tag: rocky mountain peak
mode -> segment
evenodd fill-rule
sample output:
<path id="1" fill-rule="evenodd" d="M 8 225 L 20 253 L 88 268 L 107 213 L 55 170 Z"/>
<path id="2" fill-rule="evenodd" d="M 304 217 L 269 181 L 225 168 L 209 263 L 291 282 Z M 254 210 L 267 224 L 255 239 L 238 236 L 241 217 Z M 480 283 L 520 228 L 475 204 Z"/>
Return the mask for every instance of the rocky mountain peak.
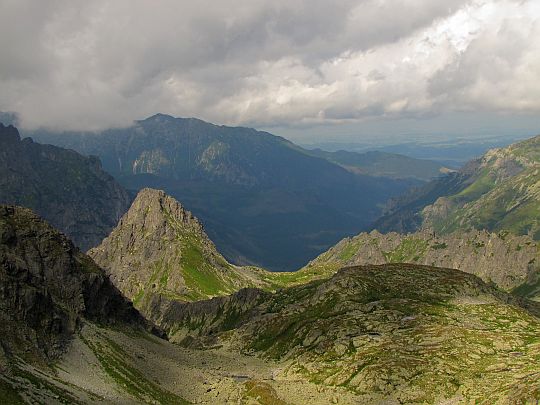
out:
<path id="1" fill-rule="evenodd" d="M 119 226 L 125 225 L 138 226 L 142 227 L 141 231 L 168 233 L 177 231 L 180 229 L 193 231 L 203 238 L 208 239 L 201 224 L 198 220 L 191 212 L 187 210 L 176 200 L 170 196 L 166 195 L 164 191 L 148 188 L 144 188 L 139 192 L 125 216 L 121 220 Z"/>
<path id="2" fill-rule="evenodd" d="M 218 252 L 206 234 L 201 223 L 175 199 L 167 195 L 163 191 L 146 188 L 140 191 L 127 213 L 123 216 L 118 225 L 100 246 L 89 251 L 89 255 L 109 273 L 114 284 L 144 313 L 149 313 L 152 299 L 156 295 L 171 299 L 189 301 L 223 295 L 253 284 L 245 271 L 228 263 Z"/>

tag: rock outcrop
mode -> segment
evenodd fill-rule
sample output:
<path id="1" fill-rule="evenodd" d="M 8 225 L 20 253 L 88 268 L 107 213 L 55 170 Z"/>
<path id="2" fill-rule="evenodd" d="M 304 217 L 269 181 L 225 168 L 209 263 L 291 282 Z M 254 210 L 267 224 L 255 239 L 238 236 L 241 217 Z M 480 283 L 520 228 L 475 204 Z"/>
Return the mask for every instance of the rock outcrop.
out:
<path id="1" fill-rule="evenodd" d="M 0 204 L 11 204 L 29 207 L 71 238 L 74 243 L 84 251 L 98 244 L 110 232 L 129 205 L 130 198 L 126 191 L 109 175 L 102 170 L 99 159 L 95 157 L 85 157 L 73 151 L 49 145 L 42 145 L 34 142 L 29 138 L 21 139 L 16 128 L 0 124 Z"/>
<path id="2" fill-rule="evenodd" d="M 79 251 L 67 238 L 26 208 L 11 206 L 0 206 L 0 321 L 2 325 L 0 332 L 2 350 L 7 357 L 20 356 L 30 361 L 45 362 L 57 359 L 85 319 L 102 324 L 121 324 L 147 328 L 147 323 L 111 283 L 103 271 L 88 257 Z"/>
<path id="3" fill-rule="evenodd" d="M 488 283 L 495 283 L 499 288 L 510 291 L 524 284 L 534 282 L 540 271 L 540 250 L 537 242 L 528 236 L 516 236 L 507 232 L 495 233 L 483 231 L 456 232 L 446 235 L 437 235 L 429 231 L 424 231 L 403 235 L 394 232 L 383 234 L 376 231 L 369 233 L 363 233 L 351 238 L 346 238 L 312 261 L 299 272 L 327 275 L 344 266 L 393 263 L 410 263 L 458 269 L 478 276 Z"/>

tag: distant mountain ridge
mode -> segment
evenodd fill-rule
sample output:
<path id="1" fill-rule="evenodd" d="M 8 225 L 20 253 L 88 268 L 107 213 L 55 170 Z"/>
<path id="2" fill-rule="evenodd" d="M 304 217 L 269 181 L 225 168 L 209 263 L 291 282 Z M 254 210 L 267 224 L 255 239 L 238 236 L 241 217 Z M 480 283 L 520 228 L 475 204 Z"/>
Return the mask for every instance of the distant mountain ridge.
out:
<path id="1" fill-rule="evenodd" d="M 402 155 L 386 152 L 372 151 L 361 153 L 342 150 L 330 152 L 319 149 L 308 150 L 311 155 L 324 158 L 341 166 L 354 173 L 394 178 L 399 179 L 408 178 L 412 178 L 424 181 L 428 181 L 449 172 L 453 171 L 436 162 L 428 160 L 417 159 Z"/>
<path id="2" fill-rule="evenodd" d="M 100 162 L 96 157 L 85 157 L 74 151 L 54 146 L 38 144 L 28 137 L 22 140 L 16 127 L 0 125 L 0 204 L 12 204 L 24 206 L 32 209 L 71 238 L 83 251 L 97 245 L 113 228 L 122 214 L 127 210 L 130 200 L 128 193 L 108 174 L 102 170 Z"/>
<path id="3" fill-rule="evenodd" d="M 281 137 L 247 128 L 218 126 L 196 119 L 184 119 L 158 114 L 128 128 L 107 130 L 97 133 L 57 133 L 38 131 L 28 134 L 41 141 L 73 149 L 86 155 L 97 155 L 103 163 L 104 169 L 115 176 L 126 188 L 136 191 L 146 187 L 162 189 L 180 201 L 200 218 L 209 234 L 226 258 L 238 264 L 253 264 L 276 270 L 294 270 L 344 236 L 354 234 L 363 229 L 378 216 L 386 200 L 401 193 L 418 181 L 393 179 L 353 174 L 338 165 L 321 158 L 311 156 L 304 150 Z"/>
<path id="4" fill-rule="evenodd" d="M 482 157 L 472 161 L 459 171 L 434 181 L 395 200 L 389 207 L 386 214 L 376 221 L 372 228 L 383 231 L 411 232 L 420 228 L 431 228 L 440 233 L 447 233 L 455 230 L 484 229 L 491 231 L 508 231 L 518 234 L 529 234 L 536 240 L 540 239 L 540 135 L 530 139 L 516 143 L 504 148 L 490 150 Z"/>

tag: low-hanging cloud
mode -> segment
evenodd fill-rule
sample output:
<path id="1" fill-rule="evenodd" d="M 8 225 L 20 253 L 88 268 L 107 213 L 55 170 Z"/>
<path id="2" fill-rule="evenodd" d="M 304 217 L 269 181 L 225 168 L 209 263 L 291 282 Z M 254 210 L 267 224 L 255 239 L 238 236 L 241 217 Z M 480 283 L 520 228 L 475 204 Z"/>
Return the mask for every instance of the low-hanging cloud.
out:
<path id="1" fill-rule="evenodd" d="M 230 0 L 193 2 L 172 0 L 149 1 L 137 0 L 94 1 L 52 0 L 46 1 L 0 0 L 0 110 L 18 111 L 24 126 L 31 128 L 41 126 L 65 129 L 97 129 L 128 124 L 133 120 L 158 112 L 197 117 L 220 123 L 261 126 L 353 122 L 373 117 L 422 117 L 449 111 L 540 112 L 540 3 L 536 0 L 365 0 L 333 2 L 320 0 Z"/>

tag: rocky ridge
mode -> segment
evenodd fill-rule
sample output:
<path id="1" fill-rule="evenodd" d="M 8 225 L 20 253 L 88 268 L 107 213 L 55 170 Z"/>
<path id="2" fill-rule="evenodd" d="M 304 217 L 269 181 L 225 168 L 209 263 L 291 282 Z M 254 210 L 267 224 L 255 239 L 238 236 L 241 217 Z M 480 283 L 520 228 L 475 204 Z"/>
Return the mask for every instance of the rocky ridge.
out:
<path id="1" fill-rule="evenodd" d="M 1 346 L 5 357 L 21 356 L 46 362 L 58 358 L 83 321 L 87 320 L 105 324 L 121 323 L 142 326 L 147 324 L 140 315 L 112 284 L 102 270 L 89 258 L 80 252 L 68 239 L 27 209 L 13 206 L 0 206 L 0 315 L 2 319 Z"/>
<path id="2" fill-rule="evenodd" d="M 102 170 L 99 159 L 95 157 L 85 157 L 73 151 L 49 145 L 42 145 L 34 142 L 29 138 L 21 139 L 16 127 L 0 125 L 0 204 L 11 204 L 29 207 L 67 235 L 84 251 L 98 244 L 110 232 L 129 205 L 130 198 L 126 191 L 109 175 Z"/>
<path id="3" fill-rule="evenodd" d="M 363 233 L 351 238 L 346 238 L 312 261 L 300 271 L 313 274 L 328 275 L 345 266 L 393 263 L 410 263 L 457 269 L 474 274 L 488 283 L 492 283 L 507 291 L 511 291 L 523 285 L 535 284 L 540 273 L 540 248 L 537 242 L 525 235 L 518 237 L 507 232 L 493 233 L 482 231 L 456 232 L 445 235 L 437 235 L 432 232 L 424 231 L 404 235 L 393 232 L 382 234 L 376 231 Z"/>

